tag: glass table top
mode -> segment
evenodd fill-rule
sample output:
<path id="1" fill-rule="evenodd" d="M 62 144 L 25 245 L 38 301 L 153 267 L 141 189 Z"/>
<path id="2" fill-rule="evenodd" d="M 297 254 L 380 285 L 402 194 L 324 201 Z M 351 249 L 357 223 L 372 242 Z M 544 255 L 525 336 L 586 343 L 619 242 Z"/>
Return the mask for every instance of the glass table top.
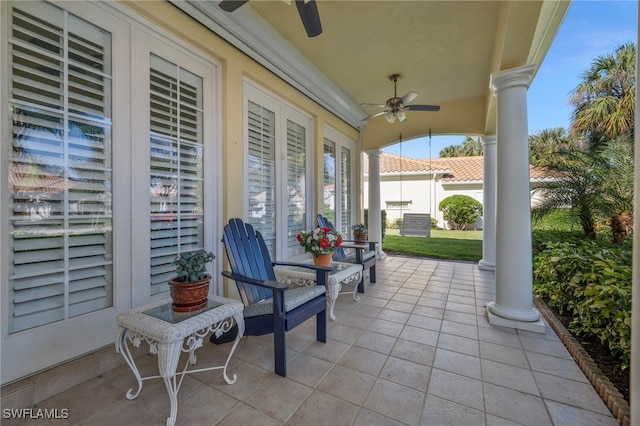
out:
<path id="1" fill-rule="evenodd" d="M 143 313 L 164 321 L 174 324 L 178 323 L 192 317 L 216 308 L 221 306 L 224 304 L 209 300 L 207 306 L 199 310 L 191 312 L 174 312 L 171 306 L 171 302 L 143 311 Z"/>

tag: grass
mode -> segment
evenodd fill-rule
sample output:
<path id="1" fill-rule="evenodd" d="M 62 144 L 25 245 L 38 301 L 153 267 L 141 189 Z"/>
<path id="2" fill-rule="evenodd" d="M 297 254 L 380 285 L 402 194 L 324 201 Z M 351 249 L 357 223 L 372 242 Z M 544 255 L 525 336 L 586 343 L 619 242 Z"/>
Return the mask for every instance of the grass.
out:
<path id="1" fill-rule="evenodd" d="M 392 254 L 454 260 L 472 261 L 477 262 L 482 258 L 482 231 L 462 231 L 440 230 L 432 230 L 429 238 L 418 236 L 400 236 L 397 230 L 387 229 L 384 240 L 383 249 L 387 254 Z"/>
<path id="2" fill-rule="evenodd" d="M 432 230 L 430 238 L 414 236 L 400 236 L 398 229 L 387 229 L 383 245 L 383 251 L 390 254 L 453 260 L 478 261 L 482 258 L 482 231 L 470 231 Z M 535 249 L 537 242 L 541 242 L 557 240 L 565 240 L 571 237 L 580 238 L 582 234 L 581 229 L 572 218 L 569 211 L 565 209 L 559 209 L 532 223 L 533 233 L 533 244 Z"/>

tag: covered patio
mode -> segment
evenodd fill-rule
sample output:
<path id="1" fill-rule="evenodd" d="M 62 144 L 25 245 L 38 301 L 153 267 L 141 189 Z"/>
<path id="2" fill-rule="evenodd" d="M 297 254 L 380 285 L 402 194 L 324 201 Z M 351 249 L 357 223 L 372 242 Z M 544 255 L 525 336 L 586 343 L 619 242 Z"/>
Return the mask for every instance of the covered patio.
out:
<path id="1" fill-rule="evenodd" d="M 231 373 L 237 374 L 237 382 L 231 386 L 225 383 L 219 371 L 188 375 L 178 395 L 178 425 L 237 425 L 248 424 L 361 425 L 368 424 L 447 425 L 617 425 L 616 420 L 551 327 L 547 326 L 544 334 L 489 325 L 485 305 L 496 297 L 494 272 L 479 269 L 478 264 L 389 256 L 378 262 L 378 284 L 366 284 L 366 293 L 356 302 L 347 295 L 340 296 L 336 306 L 337 321 L 330 321 L 326 345 L 315 342 L 313 319 L 288 334 L 288 376 L 283 378 L 273 373 L 272 344 L 269 338 L 249 337 L 241 343 L 231 362 Z M 136 400 L 128 401 L 124 394 L 136 384 L 133 375 L 113 348 L 105 348 L 98 353 L 3 388 L 2 407 L 29 407 L 28 398 L 36 397 L 34 408 L 69 410 L 64 424 L 108 425 L 119 424 L 157 425 L 164 423 L 169 412 L 169 402 L 164 384 L 158 379 L 146 383 Z M 199 365 L 226 358 L 230 344 L 218 346 L 207 343 L 196 352 Z M 141 353 L 138 359 L 143 375 L 154 374 L 158 366 L 155 356 Z M 97 377 L 85 382 L 81 379 L 91 370 L 102 369 Z M 81 383 L 63 392 L 61 388 L 75 381 Z M 24 424 L 17 420 L 2 420 L 10 424 Z"/>

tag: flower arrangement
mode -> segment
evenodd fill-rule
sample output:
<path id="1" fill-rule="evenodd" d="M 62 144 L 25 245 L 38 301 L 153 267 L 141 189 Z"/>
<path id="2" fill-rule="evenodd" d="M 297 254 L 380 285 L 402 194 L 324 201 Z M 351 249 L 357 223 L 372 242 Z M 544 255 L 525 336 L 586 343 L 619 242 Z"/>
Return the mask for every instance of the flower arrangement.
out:
<path id="1" fill-rule="evenodd" d="M 367 231 L 367 229 L 365 225 L 363 224 L 356 224 L 352 226 L 353 231 L 355 232 L 359 232 L 366 233 Z"/>
<path id="2" fill-rule="evenodd" d="M 342 245 L 342 236 L 339 232 L 327 227 L 318 227 L 311 231 L 301 231 L 296 237 L 302 247 L 308 252 L 315 256 L 323 254 L 331 254 L 338 247 Z"/>

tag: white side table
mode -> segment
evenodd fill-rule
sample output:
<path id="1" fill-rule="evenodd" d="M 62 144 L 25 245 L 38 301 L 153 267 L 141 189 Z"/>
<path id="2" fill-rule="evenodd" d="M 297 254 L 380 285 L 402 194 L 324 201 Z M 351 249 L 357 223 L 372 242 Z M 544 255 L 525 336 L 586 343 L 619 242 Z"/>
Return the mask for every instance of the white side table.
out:
<path id="1" fill-rule="evenodd" d="M 219 369 L 223 369 L 223 376 L 228 385 L 236 382 L 236 374 L 230 379 L 227 374 L 227 367 L 239 341 L 244 332 L 243 305 L 240 301 L 216 296 L 209 296 L 208 306 L 196 312 L 190 313 L 176 313 L 171 310 L 171 300 L 167 299 L 122 313 L 117 318 L 118 337 L 115 343 L 117 352 L 121 353 L 137 379 L 138 385 L 137 391 L 133 392 L 133 388 L 127 392 L 126 397 L 131 400 L 136 398 L 142 389 L 143 381 L 160 377 L 164 380 L 170 398 L 171 412 L 166 421 L 168 426 L 174 425 L 177 417 L 177 394 L 184 378 L 185 374 Z M 208 368 L 188 370 L 188 366 L 196 363 L 195 350 L 203 345 L 203 339 L 211 332 L 221 335 L 232 327 L 235 322 L 238 326 L 238 333 L 225 364 Z M 126 341 L 131 341 L 137 348 L 143 340 L 149 344 L 151 353 L 157 353 L 159 376 L 141 377 Z M 189 356 L 182 371 L 176 372 L 181 352 L 188 352 Z"/>
<path id="2" fill-rule="evenodd" d="M 355 264 L 331 261 L 331 266 L 335 269 L 329 273 L 327 288 L 327 294 L 330 319 L 335 321 L 334 307 L 337 299 L 340 294 L 351 293 L 351 291 L 347 292 L 341 292 L 342 284 L 354 284 L 353 297 L 357 302 L 360 298 L 357 294 L 358 284 L 362 276 L 363 268 L 362 264 Z M 316 272 L 307 268 L 295 266 L 280 266 L 275 268 L 275 273 L 278 281 L 287 284 L 305 285 L 306 286 L 315 285 L 316 276 Z M 303 263 L 310 263 L 313 261 L 310 260 Z"/>

